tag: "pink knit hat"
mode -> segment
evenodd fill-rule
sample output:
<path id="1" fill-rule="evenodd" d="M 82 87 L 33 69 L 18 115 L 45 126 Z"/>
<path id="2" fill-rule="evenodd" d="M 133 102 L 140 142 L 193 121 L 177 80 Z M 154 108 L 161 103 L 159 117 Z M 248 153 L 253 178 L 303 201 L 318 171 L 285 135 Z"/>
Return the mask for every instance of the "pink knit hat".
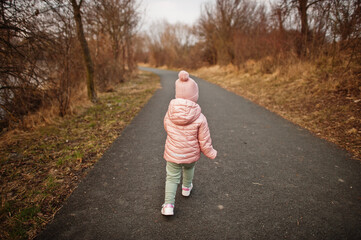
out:
<path id="1" fill-rule="evenodd" d="M 181 98 L 190 100 L 194 102 L 197 102 L 199 93 L 198 92 L 198 86 L 196 82 L 191 78 L 189 77 L 189 73 L 183 70 L 181 71 L 180 71 L 178 75 L 179 79 L 176 81 L 175 86 L 176 94 L 175 98 Z"/>

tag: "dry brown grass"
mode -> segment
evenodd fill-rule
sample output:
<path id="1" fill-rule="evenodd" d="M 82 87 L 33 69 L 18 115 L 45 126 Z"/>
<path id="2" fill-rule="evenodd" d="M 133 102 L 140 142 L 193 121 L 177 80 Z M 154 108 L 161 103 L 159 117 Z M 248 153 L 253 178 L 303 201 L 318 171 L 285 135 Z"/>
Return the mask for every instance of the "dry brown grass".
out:
<path id="1" fill-rule="evenodd" d="M 47 100 L 49 101 L 44 103 L 37 111 L 24 116 L 20 123 L 10 125 L 10 132 L 8 129 L 4 129 L 3 133 L 1 135 L 12 133 L 11 129 L 15 129 L 29 130 L 34 130 L 40 127 L 43 127 L 50 124 L 55 124 L 62 120 L 59 113 L 59 103 L 55 97 Z M 93 104 L 88 100 L 87 95 L 87 90 L 85 84 L 81 84 L 75 89 L 77 89 L 70 97 L 70 103 L 66 114 L 71 115 L 81 114 L 79 113 Z"/>
<path id="2" fill-rule="evenodd" d="M 318 136 L 334 143 L 346 149 L 353 154 L 355 158 L 361 159 L 361 95 L 360 97 L 361 85 L 360 80 L 353 74 L 338 73 L 326 63 L 318 64 L 307 62 L 295 61 L 286 65 L 276 67 L 271 64 L 269 58 L 258 62 L 248 61 L 240 70 L 231 65 L 224 67 L 216 66 L 198 69 L 194 74 L 211 82 L 215 83 L 252 101 L 311 131 Z"/>

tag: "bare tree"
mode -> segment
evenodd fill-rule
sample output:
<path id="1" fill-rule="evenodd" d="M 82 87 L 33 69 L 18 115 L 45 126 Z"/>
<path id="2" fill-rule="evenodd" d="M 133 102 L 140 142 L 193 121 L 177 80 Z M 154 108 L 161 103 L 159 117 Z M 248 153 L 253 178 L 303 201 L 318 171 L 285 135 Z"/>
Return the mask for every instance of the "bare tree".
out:
<path id="1" fill-rule="evenodd" d="M 70 0 L 73 10 L 74 19 L 76 23 L 77 33 L 78 39 L 80 43 L 82 49 L 87 75 L 87 85 L 88 95 L 89 99 L 93 102 L 97 102 L 97 97 L 95 89 L 94 78 L 94 68 L 90 52 L 86 38 L 85 38 L 83 26 L 81 12 L 81 8 L 83 1 L 84 0 L 80 0 L 78 4 L 76 0 Z"/>
<path id="2" fill-rule="evenodd" d="M 90 10 L 91 19 L 90 20 L 94 26 L 94 30 L 97 36 L 97 49 L 108 41 L 107 45 L 111 46 L 111 50 L 112 59 L 107 59 L 108 64 L 107 73 L 102 73 L 98 75 L 100 83 L 102 89 L 106 88 L 107 85 L 114 80 L 122 83 L 125 79 L 127 73 L 131 73 L 135 70 L 134 49 L 133 41 L 135 37 L 135 32 L 138 25 L 139 17 L 137 10 L 138 6 L 135 0 L 101 0 L 91 3 L 89 8 Z M 97 66 L 99 61 L 102 62 L 103 55 L 96 54 L 97 59 L 95 59 Z"/>
<path id="3" fill-rule="evenodd" d="M 297 48 L 299 56 L 303 57 L 308 55 L 307 54 L 308 49 L 308 44 L 311 38 L 309 26 L 309 15 L 308 11 L 310 7 L 323 1 L 325 0 L 293 0 L 287 1 L 289 0 L 283 0 L 283 6 L 287 8 L 293 8 L 297 9 L 299 16 L 299 20 L 301 27 L 300 33 L 301 35 L 299 43 Z"/>
<path id="4" fill-rule="evenodd" d="M 66 114 L 73 100 L 72 93 L 83 86 L 81 80 L 85 74 L 89 100 L 95 102 L 97 98 L 95 88 L 95 76 L 101 76 L 107 74 L 109 69 L 116 68 L 123 74 L 125 69 L 129 72 L 133 71 L 135 67 L 133 44 L 133 40 L 139 19 L 135 0 L 121 0 L 101 1 L 105 6 L 115 6 L 114 11 L 92 8 L 97 2 L 82 0 L 42 0 L 20 1 L 5 0 L 0 2 L 0 128 L 18 125 L 24 123 L 23 116 L 39 110 L 40 107 L 49 109 L 57 106 L 62 117 Z M 99 31 L 98 24 L 93 24 L 91 16 L 97 16 L 108 13 L 108 17 L 102 26 L 111 23 L 114 28 L 120 25 L 118 38 L 110 41 L 111 34 L 106 31 Z M 108 48 L 110 42 L 114 43 L 113 51 Z M 93 66 L 94 55 L 97 68 Z M 116 55 L 117 61 L 113 60 Z M 84 53 L 79 56 L 79 52 Z"/>
<path id="5" fill-rule="evenodd" d="M 51 45 L 52 40 L 44 30 L 36 22 L 40 7 L 38 2 L 28 3 L 30 2 L 0 1 L 0 85 L 0 110 L 1 128 L 13 123 L 20 123 L 22 116 L 39 108 L 43 102 L 47 97 L 46 91 L 44 91 L 44 87 L 48 81 L 47 75 L 47 71 L 42 60 L 46 58 L 44 52 L 48 45 Z"/>
<path id="6" fill-rule="evenodd" d="M 198 53 L 197 49 L 194 49 L 196 43 L 195 38 L 194 30 L 188 25 L 179 23 L 171 24 L 165 21 L 161 21 L 153 24 L 152 30 L 144 37 L 146 41 L 146 45 L 148 49 L 148 58 L 151 64 L 158 66 L 166 65 L 170 67 L 192 67 L 199 66 L 199 60 L 193 52 Z"/>
<path id="7" fill-rule="evenodd" d="M 205 51 L 211 54 L 218 64 L 224 65 L 230 63 L 237 65 L 244 60 L 245 56 L 244 50 L 254 47 L 254 52 L 258 54 L 260 50 L 254 46 L 250 40 L 250 37 L 260 37 L 262 31 L 262 34 L 267 34 L 267 16 L 262 5 L 258 5 L 254 2 L 246 0 L 234 0 L 230 1 L 222 0 L 217 0 L 214 5 L 209 4 L 204 6 L 201 16 L 198 22 L 198 33 L 201 39 L 208 47 Z"/>
<path id="8" fill-rule="evenodd" d="M 340 1 L 342 0 L 332 0 L 331 15 L 332 25 L 334 33 L 339 36 L 340 40 L 344 41 L 348 40 L 352 38 L 360 38 L 361 12 L 361 0 Z"/>
<path id="9" fill-rule="evenodd" d="M 200 40 L 203 44 L 203 49 L 202 49 L 204 61 L 208 63 L 209 64 L 217 64 L 218 59 L 216 45 L 216 33 L 215 35 L 216 28 L 216 24 L 215 19 L 213 15 L 213 6 L 209 3 L 208 3 L 204 5 L 201 13 L 201 17 L 200 17 L 196 26 L 196 31 L 200 39 Z"/>

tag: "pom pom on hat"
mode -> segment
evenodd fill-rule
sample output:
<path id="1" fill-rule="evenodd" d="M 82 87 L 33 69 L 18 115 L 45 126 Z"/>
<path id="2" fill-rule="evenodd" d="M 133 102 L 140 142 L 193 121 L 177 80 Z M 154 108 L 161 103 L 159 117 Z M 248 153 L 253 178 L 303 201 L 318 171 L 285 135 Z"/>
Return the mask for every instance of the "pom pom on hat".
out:
<path id="1" fill-rule="evenodd" d="M 179 79 L 176 81 L 175 86 L 176 98 L 181 98 L 193 101 L 193 102 L 197 102 L 199 94 L 198 90 L 198 86 L 196 82 L 191 78 L 189 77 L 189 73 L 183 70 L 181 71 L 180 71 L 178 75 Z"/>
<path id="2" fill-rule="evenodd" d="M 181 81 L 188 81 L 189 77 L 189 73 L 183 70 L 179 72 L 178 76 Z"/>

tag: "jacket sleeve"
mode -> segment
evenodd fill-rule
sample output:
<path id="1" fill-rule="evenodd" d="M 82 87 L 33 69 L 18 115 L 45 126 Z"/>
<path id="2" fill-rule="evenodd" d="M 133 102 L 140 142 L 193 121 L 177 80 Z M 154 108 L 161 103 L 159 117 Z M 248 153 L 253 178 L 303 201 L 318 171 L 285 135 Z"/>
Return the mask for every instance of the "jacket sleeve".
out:
<path id="1" fill-rule="evenodd" d="M 168 111 L 167 111 L 164 118 L 164 127 L 165 131 L 167 131 L 167 127 L 168 123 L 167 125 L 168 117 Z"/>
<path id="2" fill-rule="evenodd" d="M 206 156 L 211 159 L 215 159 L 217 155 L 217 151 L 213 148 L 209 129 L 206 117 L 204 116 L 203 115 L 203 120 L 200 125 L 198 133 L 198 139 L 200 146 L 201 150 L 205 156 Z"/>

